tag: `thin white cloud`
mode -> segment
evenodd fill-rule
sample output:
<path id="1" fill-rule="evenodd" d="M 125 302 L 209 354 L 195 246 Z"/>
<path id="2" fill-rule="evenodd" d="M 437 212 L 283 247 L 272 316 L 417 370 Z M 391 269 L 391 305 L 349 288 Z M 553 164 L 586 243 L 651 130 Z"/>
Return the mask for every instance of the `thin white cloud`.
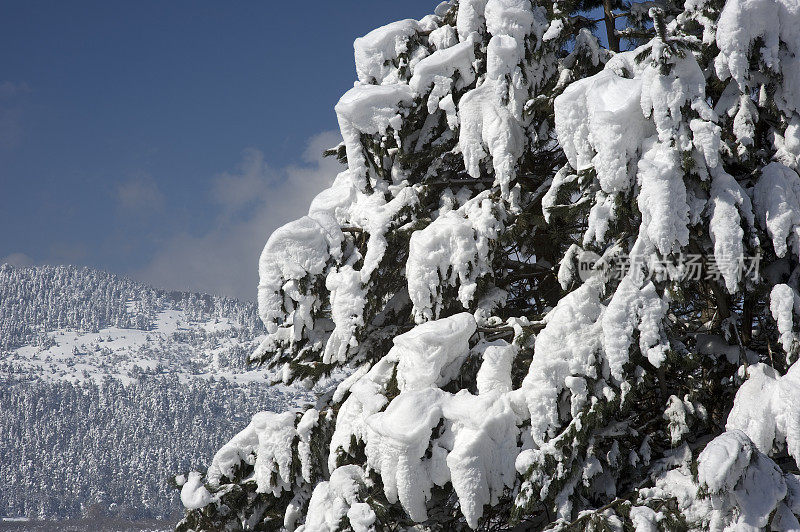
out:
<path id="1" fill-rule="evenodd" d="M 210 194 L 212 200 L 223 208 L 226 214 L 238 212 L 248 207 L 252 207 L 255 202 L 263 198 L 268 188 L 277 184 L 271 180 L 280 178 L 278 171 L 271 170 L 264 159 L 264 153 L 255 148 L 248 148 L 242 151 L 242 159 L 236 172 L 224 172 L 215 178 Z"/>
<path id="2" fill-rule="evenodd" d="M 303 156 L 303 164 L 277 169 L 270 168 L 266 163 L 262 152 L 253 148 L 245 149 L 236 170 L 218 175 L 209 191 L 211 199 L 220 206 L 216 225 L 208 232 L 199 236 L 183 233 L 169 237 L 147 266 L 134 276 L 158 286 L 212 293 L 245 299 L 255 299 L 257 281 L 257 264 L 260 253 L 268 237 L 276 228 L 307 213 L 310 202 L 317 193 L 329 186 L 342 167 L 334 158 L 322 158 L 322 150 L 340 143 L 339 132 L 328 131 L 317 135 L 310 139 Z"/>
<path id="3" fill-rule="evenodd" d="M 4 257 L 0 258 L 0 264 L 8 264 L 15 267 L 25 267 L 33 265 L 34 263 L 33 259 L 24 253 L 16 252 L 17 253 L 12 253 Z"/>
<path id="4" fill-rule="evenodd" d="M 149 213 L 160 210 L 164 205 L 164 196 L 151 176 L 147 175 L 141 175 L 118 185 L 116 192 L 116 197 L 119 207 L 125 211 L 137 213 Z"/>

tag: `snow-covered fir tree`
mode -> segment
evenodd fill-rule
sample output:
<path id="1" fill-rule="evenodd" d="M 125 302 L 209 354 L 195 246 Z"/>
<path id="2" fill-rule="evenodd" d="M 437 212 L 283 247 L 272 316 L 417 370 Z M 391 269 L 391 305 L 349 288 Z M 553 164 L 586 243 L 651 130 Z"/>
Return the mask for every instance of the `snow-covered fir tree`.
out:
<path id="1" fill-rule="evenodd" d="M 218 452 L 206 474 L 191 473 L 181 491 L 188 512 L 179 530 L 595 530 L 799 530 L 800 384 L 798 321 L 800 310 L 800 4 L 791 0 L 696 0 L 622 5 L 612 1 L 461 0 L 442 3 L 432 16 L 385 25 L 354 42 L 358 82 L 335 106 L 344 143 L 330 152 L 348 164 L 331 186 L 314 199 L 307 215 L 274 232 L 260 257 L 259 311 L 270 335 L 251 358 L 276 368 L 282 380 L 314 383 L 346 375 L 304 412 L 262 413 Z M 595 14 L 608 22 L 602 47 Z"/>

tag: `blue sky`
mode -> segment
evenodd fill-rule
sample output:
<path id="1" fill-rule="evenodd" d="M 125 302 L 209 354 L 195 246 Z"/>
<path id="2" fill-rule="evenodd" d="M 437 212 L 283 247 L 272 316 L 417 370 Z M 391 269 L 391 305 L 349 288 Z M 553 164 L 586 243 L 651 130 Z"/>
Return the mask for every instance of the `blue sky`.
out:
<path id="1" fill-rule="evenodd" d="M 358 2 L 353 0 L 288 2 L 262 1 L 74 1 L 0 0 L 0 262 L 82 264 L 125 274 L 168 288 L 190 289 L 254 299 L 257 257 L 271 229 L 304 213 L 309 199 L 339 171 L 335 162 L 318 158 L 322 148 L 338 142 L 333 105 L 355 80 L 351 41 L 380 25 L 403 18 L 420 18 L 434 9 L 437 1 L 418 0 Z"/>

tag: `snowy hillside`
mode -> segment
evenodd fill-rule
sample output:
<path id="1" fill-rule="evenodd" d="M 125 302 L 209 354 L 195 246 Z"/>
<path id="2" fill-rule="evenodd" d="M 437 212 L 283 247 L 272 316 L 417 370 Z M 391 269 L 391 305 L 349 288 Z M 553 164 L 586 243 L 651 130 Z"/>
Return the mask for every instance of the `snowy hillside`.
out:
<path id="1" fill-rule="evenodd" d="M 13 379 L 25 378 L 29 375 L 48 380 L 65 380 L 73 382 L 89 379 L 100 381 L 108 375 L 125 382 L 131 382 L 144 374 L 179 374 L 185 378 L 196 377 L 223 376 L 237 382 L 264 380 L 264 371 L 242 371 L 247 352 L 254 339 L 250 332 L 242 335 L 238 325 L 226 318 L 201 321 L 190 320 L 183 310 L 162 310 L 156 316 L 151 329 L 128 329 L 117 327 L 102 328 L 94 332 L 64 328 L 44 333 L 40 343 L 25 345 L 6 352 L 0 370 L 0 375 Z"/>
<path id="2" fill-rule="evenodd" d="M 101 379 L 107 375 L 129 382 L 142 373 L 178 373 L 194 376 L 213 373 L 237 380 L 258 378 L 259 374 L 240 375 L 245 368 L 246 355 L 259 340 L 264 331 L 257 318 L 254 305 L 212 296 L 157 290 L 107 273 L 65 266 L 26 268 L 21 269 L 3 265 L 0 269 L 0 350 L 3 354 L 0 367 L 0 378 L 26 379 L 27 373 L 37 377 L 75 381 L 87 378 Z"/>
<path id="3" fill-rule="evenodd" d="M 207 467 L 207 456 L 225 440 L 225 435 L 242 428 L 253 414 L 263 409 L 281 411 L 292 406 L 299 393 L 288 387 L 268 387 L 264 370 L 246 370 L 246 357 L 264 336 L 253 304 L 210 296 L 157 290 L 104 272 L 67 267 L 14 268 L 4 264 L 0 269 L 0 434 L 0 515 L 48 518 L 78 517 L 90 512 L 127 518 L 167 517 L 179 507 L 177 493 L 169 483 L 177 472 Z M 54 491 L 53 485 L 70 488 Z"/>

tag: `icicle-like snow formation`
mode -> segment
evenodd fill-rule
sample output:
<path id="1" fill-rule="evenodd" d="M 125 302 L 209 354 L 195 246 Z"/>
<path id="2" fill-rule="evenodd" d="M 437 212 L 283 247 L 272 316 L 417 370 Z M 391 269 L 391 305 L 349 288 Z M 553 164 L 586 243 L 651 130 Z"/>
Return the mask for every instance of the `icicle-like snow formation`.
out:
<path id="1" fill-rule="evenodd" d="M 505 489 L 514 485 L 515 479 L 514 460 L 519 451 L 517 445 L 519 420 L 506 396 L 498 395 L 496 391 L 481 392 L 476 396 L 463 390 L 450 399 L 443 407 L 443 415 L 450 425 L 452 437 L 452 449 L 447 456 L 446 461 L 454 489 L 459 498 L 462 512 L 469 526 L 476 528 L 484 506 L 495 504 Z M 504 345 L 502 358 L 513 357 L 514 348 Z M 495 363 L 491 358 L 485 358 L 480 370 Z M 439 445 L 446 449 L 450 439 L 446 434 Z M 486 372 L 497 371 L 486 368 Z"/>
<path id="2" fill-rule="evenodd" d="M 734 78 L 742 93 L 747 92 L 747 88 L 755 85 L 755 80 L 750 79 L 749 53 L 755 41 L 760 40 L 757 54 L 760 63 L 769 70 L 782 76 L 783 81 L 775 95 L 775 100 L 780 109 L 789 114 L 800 109 L 800 25 L 796 24 L 800 16 L 800 4 L 792 0 L 728 0 L 717 22 L 716 40 L 720 53 L 716 59 L 716 69 L 720 79 Z"/>
<path id="3" fill-rule="evenodd" d="M 469 351 L 468 341 L 477 327 L 471 314 L 462 313 L 441 320 L 429 321 L 395 338 L 393 349 L 367 373 L 357 375 L 352 383 L 342 384 L 351 393 L 341 406 L 331 447 L 330 467 L 334 467 L 338 450 L 349 451 L 352 436 L 365 443 L 368 465 L 381 475 L 386 497 L 390 502 L 399 501 L 412 519 L 419 522 L 427 519 L 426 501 L 430 499 L 432 486 L 452 482 L 461 504 L 461 510 L 470 526 L 476 527 L 485 504 L 490 504 L 513 482 L 519 419 L 509 401 L 511 362 L 517 349 L 503 342 L 482 346 L 483 362 L 479 370 L 479 395 L 473 395 L 464 390 L 454 395 L 440 389 L 458 375 L 462 364 Z M 394 371 L 400 393 L 389 402 L 385 396 L 387 385 Z M 434 438 L 433 428 L 443 423 L 442 428 Z"/>
<path id="4" fill-rule="evenodd" d="M 476 280 L 491 271 L 489 263 L 489 242 L 497 238 L 501 225 L 493 213 L 493 202 L 486 191 L 477 196 L 458 209 L 443 213 L 426 228 L 413 233 L 410 240 L 409 255 L 406 267 L 409 295 L 414 305 L 414 313 L 418 323 L 438 317 L 442 302 L 442 288 L 448 285 L 458 288 L 458 298 L 464 308 L 468 308 L 477 287 Z"/>
<path id="5" fill-rule="evenodd" d="M 347 150 L 349 168 L 360 178 L 366 176 L 368 164 L 360 144 L 362 134 L 385 134 L 390 126 L 396 131 L 401 124 L 400 107 L 408 103 L 413 93 L 427 97 L 428 111 L 433 114 L 440 109 L 446 111 L 449 123 L 455 125 L 458 116 L 460 146 L 468 173 L 474 177 L 481 177 L 481 165 L 490 156 L 496 183 L 500 186 L 504 198 L 509 199 L 510 182 L 516 176 L 516 164 L 527 142 L 523 127 L 522 108 L 530 94 L 531 82 L 537 74 L 530 72 L 526 78 L 520 67 L 525 53 L 525 38 L 532 33 L 542 35 L 548 26 L 542 8 L 534 9 L 529 0 L 473 0 L 459 3 L 456 28 L 441 26 L 431 32 L 426 39 L 435 49 L 432 54 L 423 47 L 410 47 L 411 41 L 420 41 L 425 30 L 424 23 L 411 20 L 400 21 L 377 29 L 356 41 L 354 47 L 360 84 L 343 96 L 336 108 L 340 126 Z M 482 84 L 466 93 L 455 106 L 451 91 L 464 89 L 475 81 L 474 45 L 485 31 L 491 36 L 486 52 L 487 75 Z"/>
<path id="6" fill-rule="evenodd" d="M 689 225 L 700 222 L 700 213 L 707 208 L 715 256 L 728 291 L 735 293 L 740 282 L 745 236 L 742 221 L 752 228 L 754 223 L 753 207 L 746 192 L 720 165 L 721 128 L 715 124 L 716 116 L 706 103 L 703 74 L 692 55 L 664 55 L 664 44 L 651 44 L 652 60 L 637 62 L 632 58 L 648 48 L 616 55 L 600 73 L 572 84 L 555 100 L 556 133 L 574 172 L 594 171 L 598 185 L 584 235 L 584 244 L 602 243 L 613 220 L 618 197 L 638 184 L 637 204 L 642 217 L 636 244 L 628 251 L 632 271 L 620 281 L 606 309 L 599 305 L 595 312 L 573 311 L 568 315 L 593 316 L 584 329 L 598 328 L 600 341 L 593 332 L 581 345 L 583 355 L 566 351 L 565 361 L 571 361 L 551 384 L 531 386 L 527 402 L 545 415 L 531 415 L 532 436 L 541 446 L 547 429 L 560 424 L 556 398 L 565 387 L 564 378 L 595 374 L 603 359 L 608 365 L 610 376 L 619 383 L 626 378 L 624 369 L 635 334 L 639 333 L 639 348 L 653 366 L 660 367 L 670 347 L 662 326 L 669 305 L 643 276 L 651 266 L 643 262 L 657 251 L 662 257 L 677 256 L 689 243 Z M 710 197 L 687 191 L 683 158 L 691 151 L 701 179 L 711 178 Z M 532 370 L 545 360 L 548 327 L 539 335 L 528 379 L 537 374 L 553 375 L 553 371 Z M 560 187 L 575 180 L 565 168 L 555 177 L 543 202 L 543 209 L 553 206 Z M 684 114 L 687 105 L 698 115 L 688 126 Z M 573 276 L 566 272 L 561 286 L 568 286 Z M 587 394 L 571 390 L 573 400 Z M 571 332 L 562 331 L 558 338 L 571 338 Z M 556 345 L 571 346 L 570 340 Z M 549 389 L 546 401 L 540 396 Z M 674 272 L 661 270 L 670 277 Z M 576 326 L 574 316 L 569 326 Z M 670 68 L 661 68 L 664 61 Z"/>
<path id="7" fill-rule="evenodd" d="M 791 246 L 795 253 L 800 255 L 800 176 L 793 170 L 780 163 L 774 162 L 763 168 L 761 178 L 755 183 L 753 201 L 758 222 L 765 228 L 772 239 L 773 247 L 778 257 L 785 257 L 788 248 L 787 244 Z"/>

